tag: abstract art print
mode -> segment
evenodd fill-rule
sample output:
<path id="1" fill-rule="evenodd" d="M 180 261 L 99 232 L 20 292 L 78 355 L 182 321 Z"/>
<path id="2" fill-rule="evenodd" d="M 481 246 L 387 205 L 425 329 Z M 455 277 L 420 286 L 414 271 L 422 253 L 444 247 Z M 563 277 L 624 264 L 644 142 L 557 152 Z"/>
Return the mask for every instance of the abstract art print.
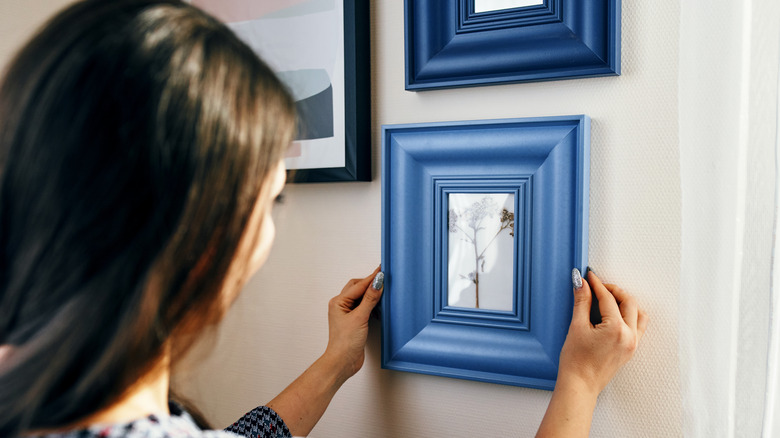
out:
<path id="1" fill-rule="evenodd" d="M 288 169 L 296 169 L 294 181 L 370 180 L 370 132 L 360 124 L 369 124 L 370 94 L 368 63 L 367 3 L 354 0 L 285 0 L 265 1 L 243 0 L 191 0 L 192 4 L 205 10 L 223 21 L 273 69 L 294 97 L 298 116 L 298 132 L 285 160 Z"/>
<path id="2" fill-rule="evenodd" d="M 570 276 L 573 266 L 582 269 L 587 265 L 590 118 L 581 115 L 537 118 L 389 125 L 382 127 L 382 268 L 385 273 L 385 287 L 381 305 L 382 323 L 382 367 L 388 369 L 545 389 L 553 389 L 558 371 L 558 360 L 570 321 L 573 302 Z"/>

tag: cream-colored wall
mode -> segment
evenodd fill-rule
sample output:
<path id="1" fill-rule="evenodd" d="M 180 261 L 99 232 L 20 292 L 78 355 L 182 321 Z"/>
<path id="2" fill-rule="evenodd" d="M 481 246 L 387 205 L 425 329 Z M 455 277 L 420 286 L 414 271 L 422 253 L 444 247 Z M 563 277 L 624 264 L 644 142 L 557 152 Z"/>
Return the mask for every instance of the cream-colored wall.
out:
<path id="1" fill-rule="evenodd" d="M 677 92 L 679 8 L 675 0 L 623 1 L 623 74 L 619 77 L 574 80 L 413 93 L 403 89 L 403 3 L 399 0 L 371 0 L 373 109 L 373 182 L 289 186 L 285 204 L 277 209 L 277 240 L 270 261 L 248 286 L 226 320 L 215 348 L 196 368 L 176 376 L 178 386 L 198 402 L 212 420 L 225 425 L 259 403 L 267 402 L 311 363 L 323 350 L 327 339 L 326 305 L 349 278 L 368 274 L 380 261 L 380 232 L 379 131 L 381 124 L 588 113 L 593 118 L 590 238 L 590 264 L 599 274 L 636 294 L 653 319 L 638 354 L 601 395 L 592 430 L 595 437 L 680 436 L 681 410 L 677 354 L 677 298 L 679 289 L 680 209 Z M 379 366 L 379 326 L 373 321 L 364 369 L 342 387 L 311 437 L 443 437 L 532 436 L 549 401 L 550 392 L 383 370 Z M 0 5 L 0 66 L 37 24 L 68 0 L 1 0 Z"/>
<path id="2" fill-rule="evenodd" d="M 212 356 L 187 382 L 212 418 L 225 425 L 256 404 L 268 401 L 321 353 L 327 340 L 326 303 L 349 278 L 368 274 L 380 261 L 380 189 L 379 172 L 380 128 L 382 124 L 586 113 L 593 118 L 590 238 L 590 263 L 599 274 L 635 293 L 652 318 L 650 329 L 636 357 L 601 395 L 593 426 L 593 437 L 679 436 L 681 432 L 681 406 L 677 364 L 677 296 L 679 288 L 680 210 L 677 95 L 679 10 L 676 0 L 651 2 L 623 0 L 623 75 L 614 77 L 412 93 L 404 90 L 403 1 L 373 0 L 372 7 L 373 183 L 360 183 L 288 186 L 286 202 L 277 212 L 278 237 L 270 261 L 249 285 L 225 322 L 222 337 Z M 365 368 L 341 389 L 311 437 L 443 437 L 532 436 L 549 401 L 549 392 L 392 371 L 380 370 L 378 324 L 372 325 Z"/>
<path id="3" fill-rule="evenodd" d="M 1 0 L 0 5 L 0 68 L 6 65 L 15 52 L 38 27 L 57 10 L 72 2 L 74 0 Z"/>

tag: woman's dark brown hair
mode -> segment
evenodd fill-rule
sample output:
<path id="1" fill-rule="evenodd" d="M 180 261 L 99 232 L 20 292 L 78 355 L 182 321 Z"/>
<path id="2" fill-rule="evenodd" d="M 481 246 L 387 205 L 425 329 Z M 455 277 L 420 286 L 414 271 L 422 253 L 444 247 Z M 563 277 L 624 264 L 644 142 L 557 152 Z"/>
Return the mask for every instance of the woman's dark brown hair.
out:
<path id="1" fill-rule="evenodd" d="M 195 8 L 176 0 L 90 0 L 77 3 L 57 15 L 24 47 L 11 64 L 0 89 L 0 425 L 0 437 L 70 424 L 114 403 L 140 378 L 151 370 L 172 338 L 189 335 L 221 318 L 225 305 L 221 293 L 226 275 L 247 233 L 246 226 L 266 178 L 282 158 L 293 131 L 293 102 L 273 73 L 224 26 Z"/>

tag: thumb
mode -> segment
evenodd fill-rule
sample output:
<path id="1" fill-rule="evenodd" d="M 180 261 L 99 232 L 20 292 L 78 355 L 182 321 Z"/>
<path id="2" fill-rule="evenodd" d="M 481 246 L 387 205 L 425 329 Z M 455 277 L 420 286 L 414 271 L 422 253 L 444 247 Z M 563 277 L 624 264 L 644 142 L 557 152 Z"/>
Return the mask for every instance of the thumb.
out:
<path id="1" fill-rule="evenodd" d="M 580 272 L 576 267 L 572 271 L 572 280 L 574 296 L 574 305 L 572 319 L 572 325 L 590 325 L 590 312 L 592 300 L 590 287 L 587 281 L 583 280 Z"/>
<path id="2" fill-rule="evenodd" d="M 367 321 L 371 313 L 378 303 L 382 295 L 384 282 L 384 273 L 380 271 L 376 275 L 370 286 L 366 290 L 364 295 L 359 305 L 355 308 L 355 312 L 361 315 Z"/>

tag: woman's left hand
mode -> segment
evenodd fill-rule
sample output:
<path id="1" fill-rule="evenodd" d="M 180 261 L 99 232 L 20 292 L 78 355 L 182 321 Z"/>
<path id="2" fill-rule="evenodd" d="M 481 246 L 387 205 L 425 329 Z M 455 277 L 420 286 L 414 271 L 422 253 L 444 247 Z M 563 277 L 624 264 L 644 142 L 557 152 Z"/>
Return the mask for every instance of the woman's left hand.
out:
<path id="1" fill-rule="evenodd" d="M 329 340 L 325 353 L 299 377 L 267 405 L 283 418 L 291 433 L 296 436 L 305 436 L 309 434 L 342 384 L 359 370 L 364 362 L 369 316 L 382 295 L 382 284 L 376 290 L 373 286 L 373 280 L 379 272 L 379 268 L 366 278 L 350 280 L 340 294 L 330 300 L 328 309 L 329 331 Z"/>
<path id="2" fill-rule="evenodd" d="M 383 286 L 375 290 L 373 282 L 380 270 L 379 266 L 375 271 L 365 278 L 350 280 L 343 289 L 340 294 L 330 300 L 328 310 L 329 332 L 329 340 L 324 356 L 339 363 L 342 371 L 341 378 L 345 381 L 362 368 L 365 356 L 365 346 L 367 338 L 369 316 L 381 298 Z"/>

